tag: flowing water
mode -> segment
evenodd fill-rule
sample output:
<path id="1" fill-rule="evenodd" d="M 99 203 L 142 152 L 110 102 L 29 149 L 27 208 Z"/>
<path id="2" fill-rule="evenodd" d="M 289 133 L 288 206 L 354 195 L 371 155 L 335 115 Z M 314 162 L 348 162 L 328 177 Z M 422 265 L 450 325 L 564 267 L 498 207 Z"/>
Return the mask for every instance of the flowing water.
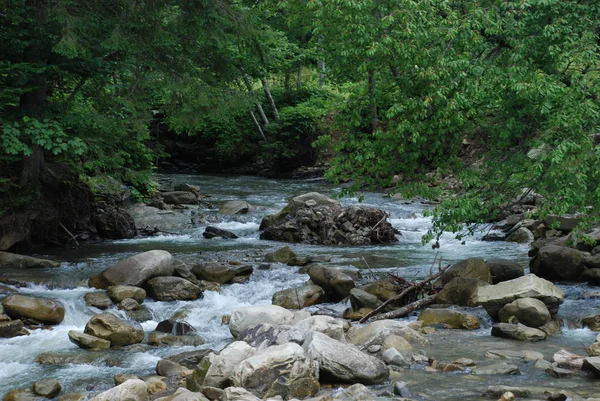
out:
<path id="1" fill-rule="evenodd" d="M 33 283 L 24 288 L 0 287 L 0 294 L 15 290 L 25 293 L 59 299 L 66 307 L 65 321 L 51 330 L 32 330 L 31 335 L 0 340 L 0 397 L 11 388 L 28 387 L 39 378 L 57 378 L 63 385 L 63 392 L 88 390 L 99 391 L 111 387 L 116 374 L 153 374 L 157 361 L 163 356 L 194 349 L 190 347 L 148 347 L 143 350 L 82 351 L 68 340 L 67 334 L 70 329 L 82 331 L 90 316 L 100 311 L 85 304 L 83 297 L 89 290 L 86 279 L 124 258 L 150 249 L 164 249 L 188 263 L 215 258 L 232 260 L 256 266 L 262 261 L 264 254 L 283 245 L 260 240 L 258 230 L 262 216 L 279 211 L 291 196 L 316 191 L 331 195 L 339 190 L 321 180 L 276 180 L 252 177 L 232 177 L 177 175 L 169 177 L 178 182 L 199 185 L 202 192 L 209 195 L 214 208 L 201 211 L 210 225 L 232 231 L 240 237 L 235 240 L 203 239 L 204 226 L 171 234 L 145 238 L 85 244 L 76 249 L 45 250 L 40 256 L 63 261 L 59 269 L 2 270 L 2 276 Z M 362 272 L 363 276 L 388 272 L 408 278 L 427 277 L 436 254 L 447 264 L 470 257 L 514 259 L 526 266 L 528 247 L 511 243 L 478 241 L 477 237 L 462 244 L 450 235 L 443 236 L 439 251 L 420 243 L 431 222 L 423 214 L 430 206 L 420 202 L 389 198 L 380 193 L 366 193 L 362 204 L 383 209 L 391 214 L 390 222 L 402 233 L 397 244 L 360 247 L 336 247 L 293 245 L 295 252 L 301 256 L 324 255 L 331 257 L 330 264 Z M 153 330 L 158 322 L 183 310 L 187 319 L 207 341 L 203 348 L 220 349 L 232 339 L 227 327 L 221 324 L 222 316 L 241 306 L 270 304 L 273 293 L 282 289 L 299 286 L 309 277 L 298 273 L 298 268 L 275 263 L 270 271 L 255 269 L 248 283 L 224 286 L 220 293 L 207 291 L 201 300 L 182 302 L 155 302 L 148 299 L 144 304 L 151 310 L 153 319 L 142 324 L 147 332 Z M 476 400 L 487 386 L 496 384 L 549 386 L 558 389 L 575 389 L 588 397 L 599 391 L 596 383 L 585 377 L 555 379 L 533 367 L 533 363 L 518 362 L 523 373 L 519 376 L 476 377 L 467 373 L 440 374 L 426 372 L 422 369 L 406 370 L 404 376 L 414 396 L 427 400 Z M 469 357 L 484 364 L 489 363 L 483 356 L 486 350 L 503 348 L 538 350 L 549 360 L 557 349 L 564 348 L 579 354 L 585 354 L 581 344 L 590 345 L 596 334 L 586 329 L 565 329 L 563 335 L 537 344 L 510 342 L 490 337 L 489 322 L 481 311 L 476 311 L 484 322 L 483 328 L 472 332 L 441 330 L 429 337 L 433 345 L 426 352 L 432 357 L 449 362 L 459 357 Z M 574 319 L 598 311 L 598 298 L 587 299 L 584 295 L 590 287 L 564 285 L 568 297 L 559 314 Z M 39 354 L 50 351 L 88 357 L 83 363 L 52 366 L 35 363 Z M 217 213 L 219 205 L 229 200 L 245 200 L 258 208 L 245 216 L 222 216 Z M 333 313 L 341 313 L 345 305 L 325 305 Z M 344 198 L 342 203 L 358 204 L 358 198 Z M 109 311 L 118 314 L 123 313 L 114 308 Z"/>

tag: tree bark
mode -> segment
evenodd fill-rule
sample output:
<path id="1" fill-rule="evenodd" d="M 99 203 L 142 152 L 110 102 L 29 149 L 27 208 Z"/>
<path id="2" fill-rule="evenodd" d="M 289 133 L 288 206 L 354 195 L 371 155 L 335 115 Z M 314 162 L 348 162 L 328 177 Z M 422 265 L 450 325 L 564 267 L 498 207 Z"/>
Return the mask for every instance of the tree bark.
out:
<path id="1" fill-rule="evenodd" d="M 250 114 L 253 121 L 256 126 L 259 133 L 265 142 L 266 141 L 267 141 L 266 137 L 262 128 L 254 113 L 251 111 L 250 110 Z"/>
<path id="2" fill-rule="evenodd" d="M 247 88 L 247 89 L 255 99 L 256 107 L 259 114 L 264 124 L 267 125 L 269 124 L 269 121 L 260 103 L 256 98 L 252 86 L 249 75 L 244 73 L 243 78 L 244 82 Z"/>
<path id="3" fill-rule="evenodd" d="M 279 124 L 280 120 L 280 117 L 274 100 L 271 94 L 270 88 L 266 79 L 265 78 L 261 78 L 261 83 L 262 83 L 265 94 L 270 104 L 275 119 Z"/>
<path id="4" fill-rule="evenodd" d="M 319 85 L 321 87 L 323 87 L 325 83 L 326 67 L 325 60 L 323 59 L 321 59 L 319 63 L 320 65 Z"/>

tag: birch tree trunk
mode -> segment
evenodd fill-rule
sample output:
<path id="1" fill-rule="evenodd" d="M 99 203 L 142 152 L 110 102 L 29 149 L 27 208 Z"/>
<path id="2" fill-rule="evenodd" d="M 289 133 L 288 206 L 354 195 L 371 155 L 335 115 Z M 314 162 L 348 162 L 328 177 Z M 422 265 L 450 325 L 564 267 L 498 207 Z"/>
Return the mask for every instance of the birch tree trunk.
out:
<path id="1" fill-rule="evenodd" d="M 259 101 L 257 100 L 249 77 L 247 73 L 243 75 L 244 82 L 247 88 L 247 89 L 251 94 L 255 100 L 257 110 L 262 120 L 265 125 L 269 124 L 269 121 Z"/>
<path id="2" fill-rule="evenodd" d="M 265 78 L 261 78 L 261 83 L 262 83 L 265 94 L 270 104 L 273 115 L 276 121 L 279 123 L 280 121 L 279 113 L 274 100 L 271 93 L 270 88 L 266 79 Z"/>

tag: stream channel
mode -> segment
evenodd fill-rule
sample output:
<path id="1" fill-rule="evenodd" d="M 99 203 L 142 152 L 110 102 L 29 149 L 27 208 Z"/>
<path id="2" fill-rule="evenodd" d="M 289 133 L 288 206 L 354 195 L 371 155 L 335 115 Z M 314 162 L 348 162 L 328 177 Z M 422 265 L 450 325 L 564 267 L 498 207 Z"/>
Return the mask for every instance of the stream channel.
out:
<path id="1" fill-rule="evenodd" d="M 0 398 L 10 389 L 30 386 L 33 381 L 43 378 L 57 378 L 63 387 L 62 394 L 78 391 L 103 391 L 113 386 L 113 376 L 119 374 L 151 375 L 161 357 L 193 349 L 189 347 L 147 347 L 143 353 L 121 350 L 98 351 L 88 363 L 55 366 L 36 364 L 36 357 L 42 352 L 86 353 L 68 340 L 67 332 L 72 329 L 82 331 L 89 318 L 100 310 L 86 306 L 83 297 L 88 292 L 87 279 L 126 257 L 151 249 L 163 249 L 187 263 L 214 258 L 236 261 L 255 266 L 254 272 L 247 283 L 223 286 L 221 292 L 204 291 L 204 297 L 196 301 L 156 302 L 148 298 L 144 304 L 152 311 L 152 320 L 141 323 L 146 332 L 153 331 L 157 323 L 180 311 L 186 311 L 188 320 L 208 342 L 201 347 L 219 350 L 232 340 L 227 326 L 221 324 L 221 317 L 238 307 L 270 304 L 273 292 L 302 285 L 309 277 L 298 273 L 298 268 L 275 263 L 269 271 L 255 268 L 264 260 L 264 254 L 286 244 L 259 240 L 258 230 L 262 216 L 280 211 L 289 197 L 313 191 L 331 195 L 340 190 L 322 180 L 278 180 L 254 177 L 237 177 L 173 175 L 172 180 L 201 186 L 201 193 L 209 195 L 214 208 L 202 211 L 211 225 L 237 233 L 239 240 L 203 239 L 204 226 L 167 235 L 85 244 L 73 249 L 45 249 L 38 256 L 61 261 L 61 267 L 54 269 L 20 270 L 2 269 L 5 278 L 28 281 L 30 285 L 23 288 L 0 286 L 0 299 L 12 290 L 28 294 L 54 298 L 62 302 L 66 308 L 65 321 L 49 330 L 32 330 L 30 335 L 0 340 Z M 473 237 L 463 245 L 449 234 L 442 237 L 440 250 L 433 250 L 430 244 L 423 246 L 420 239 L 431 224 L 422 212 L 431 207 L 418 201 L 409 202 L 387 197 L 382 193 L 365 193 L 364 205 L 380 208 L 390 213 L 390 221 L 402 234 L 396 244 L 364 247 L 291 245 L 298 256 L 326 255 L 332 258 L 328 265 L 358 270 L 365 276 L 390 272 L 409 279 L 427 277 L 437 251 L 445 264 L 471 257 L 513 259 L 526 266 L 528 246 L 502 242 L 485 242 Z M 519 366 L 522 374 L 514 376 L 474 376 L 468 372 L 452 373 L 428 372 L 422 369 L 404 370 L 403 377 L 416 400 L 480 400 L 484 390 L 493 385 L 524 386 L 573 391 L 585 397 L 600 396 L 600 385 L 584 374 L 566 378 L 555 378 L 534 367 L 532 362 L 510 360 Z M 491 322 L 482 308 L 473 311 L 482 320 L 482 328 L 473 331 L 439 330 L 427 336 L 432 345 L 424 351 L 431 357 L 448 363 L 462 356 L 475 360 L 479 366 L 499 362 L 483 357 L 488 349 L 510 349 L 540 351 L 548 361 L 561 348 L 582 355 L 598 333 L 565 324 L 562 335 L 537 343 L 524 343 L 490 337 Z M 595 290 L 592 286 L 558 284 L 568 295 L 558 314 L 570 323 L 590 314 L 597 314 L 600 303 L 599 297 L 588 299 L 584 295 Z M 223 216 L 218 214 L 218 207 L 227 200 L 244 200 L 258 207 L 256 211 L 244 216 Z M 310 311 L 325 310 L 339 316 L 347 305 L 326 304 L 310 307 Z M 391 388 L 390 383 L 373 387 L 375 393 Z M 342 198 L 344 204 L 358 204 L 358 198 Z M 120 316 L 126 316 L 115 307 L 108 310 Z"/>

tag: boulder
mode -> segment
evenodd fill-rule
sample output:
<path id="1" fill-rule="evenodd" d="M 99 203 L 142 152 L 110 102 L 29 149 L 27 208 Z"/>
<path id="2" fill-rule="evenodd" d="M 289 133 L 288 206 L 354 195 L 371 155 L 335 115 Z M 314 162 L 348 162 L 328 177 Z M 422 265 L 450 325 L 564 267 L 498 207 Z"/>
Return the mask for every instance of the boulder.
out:
<path id="1" fill-rule="evenodd" d="M 153 332 L 149 334 L 147 341 L 149 345 L 158 346 L 188 346 L 197 347 L 206 343 L 206 340 L 202 336 L 193 334 L 181 335 L 176 335 L 165 333 L 157 332 Z"/>
<path id="2" fill-rule="evenodd" d="M 524 227 L 520 227 L 511 233 L 506 237 L 505 241 L 509 242 L 513 242 L 521 244 L 528 244 L 534 241 L 534 236 L 532 232 L 528 229 Z"/>
<path id="3" fill-rule="evenodd" d="M 191 282 L 196 285 L 199 285 L 199 282 L 196 276 L 192 273 L 191 268 L 187 264 L 182 261 L 178 259 L 174 259 L 173 264 L 174 272 L 174 276 L 183 278 Z"/>
<path id="4" fill-rule="evenodd" d="M 156 300 L 161 301 L 188 300 L 194 300 L 200 298 L 203 292 L 200 287 L 183 278 L 171 276 L 173 277 L 156 277 L 147 281 L 146 288 L 149 296 Z"/>
<path id="5" fill-rule="evenodd" d="M 192 273 L 199 279 L 222 284 L 229 283 L 236 275 L 236 269 L 231 265 L 225 263 L 213 262 L 208 262 L 204 263 L 196 264 L 192 266 Z"/>
<path id="6" fill-rule="evenodd" d="M 280 306 L 289 309 L 300 309 L 317 304 L 322 303 L 326 301 L 324 290 L 319 285 L 309 284 L 302 287 L 282 290 L 275 293 L 272 298 L 272 304 Z"/>
<path id="7" fill-rule="evenodd" d="M 225 239 L 237 239 L 238 237 L 237 235 L 232 232 L 215 227 L 211 226 L 208 226 L 202 234 L 204 238 L 210 239 L 219 237 Z"/>
<path id="8" fill-rule="evenodd" d="M 439 282 L 443 285 L 447 284 L 456 277 L 465 277 L 478 279 L 491 284 L 491 277 L 490 270 L 486 263 L 483 259 L 471 258 L 458 262 L 451 267 L 440 277 Z"/>
<path id="9" fill-rule="evenodd" d="M 247 327 L 256 325 L 258 322 L 275 325 L 289 324 L 293 324 L 295 318 L 295 314 L 284 308 L 274 305 L 264 305 L 262 306 L 253 306 L 236 309 L 232 312 L 229 327 L 230 331 L 234 338 L 237 338 L 240 333 Z"/>
<path id="10" fill-rule="evenodd" d="M 412 345 L 416 347 L 420 347 L 428 345 L 428 341 L 420 334 L 400 321 L 390 320 L 380 320 L 361 327 L 352 327 L 348 332 L 346 336 L 349 343 L 359 346 L 362 350 L 374 345 L 382 345 L 385 338 L 392 334 L 397 335 L 405 339 Z"/>
<path id="11" fill-rule="evenodd" d="M 582 319 L 582 323 L 584 327 L 588 327 L 590 330 L 595 331 L 600 331 L 600 314 L 596 315 L 588 316 Z"/>
<path id="12" fill-rule="evenodd" d="M 118 309 L 126 311 L 133 311 L 138 310 L 142 307 L 141 306 L 135 299 L 130 298 L 126 298 L 123 300 L 117 305 Z"/>
<path id="13" fill-rule="evenodd" d="M 95 307 L 102 310 L 109 308 L 113 306 L 113 302 L 107 294 L 103 292 L 93 292 L 85 294 L 84 298 L 86 305 L 90 306 Z"/>
<path id="14" fill-rule="evenodd" d="M 107 294 L 113 302 L 118 304 L 126 298 L 130 298 L 136 300 L 139 304 L 143 303 L 146 297 L 146 291 L 142 288 L 133 286 L 121 285 L 115 286 L 109 286 L 107 290 Z"/>
<path id="15" fill-rule="evenodd" d="M 241 387 L 228 387 L 224 392 L 221 398 L 221 401 L 261 401 L 261 399 L 257 397 L 245 389 Z"/>
<path id="16" fill-rule="evenodd" d="M 21 335 L 21 330 L 23 329 L 24 325 L 21 320 L 17 319 L 17 320 L 0 321 L 0 338 L 9 338 Z"/>
<path id="17" fill-rule="evenodd" d="M 328 245 L 364 245 L 396 242 L 396 231 L 386 219 L 387 214 L 379 209 L 357 206 L 344 207 L 338 202 L 317 193 L 309 193 L 291 199 L 287 206 L 277 214 L 267 216 L 262 220 L 260 230 L 264 231 L 260 234 L 261 239 L 273 240 L 286 242 Z"/>
<path id="18" fill-rule="evenodd" d="M 584 359 L 582 366 L 582 370 L 585 371 L 593 373 L 596 377 L 596 378 L 600 378 L 600 357 L 596 356 L 597 357 L 589 357 Z"/>
<path id="19" fill-rule="evenodd" d="M 129 285 L 138 287 L 142 287 L 149 279 L 159 276 L 172 276 L 174 271 L 172 255 L 169 252 L 161 250 L 153 250 L 144 252 L 122 260 L 105 270 L 102 274 L 103 278 L 111 285 Z"/>
<path id="20" fill-rule="evenodd" d="M 308 273 L 313 283 L 323 288 L 331 301 L 338 301 L 349 296 L 351 290 L 356 286 L 352 278 L 344 273 L 334 268 L 327 267 L 320 264 L 313 264 L 308 268 Z"/>
<path id="21" fill-rule="evenodd" d="M 3 268 L 55 268 L 60 266 L 59 262 L 22 255 L 6 252 L 0 251 L 0 269 Z"/>
<path id="22" fill-rule="evenodd" d="M 30 319 L 40 323 L 52 325 L 59 324 L 64 320 L 65 310 L 61 303 L 53 299 L 17 294 L 9 294 L 2 302 L 5 313 L 13 319 Z"/>
<path id="23" fill-rule="evenodd" d="M 111 342 L 88 334 L 82 333 L 77 332 L 71 329 L 68 333 L 69 340 L 81 348 L 88 349 L 107 349 L 111 347 Z"/>
<path id="24" fill-rule="evenodd" d="M 227 215 L 244 214 L 248 213 L 251 209 L 251 206 L 245 201 L 237 200 L 229 201 L 224 203 L 219 209 L 219 213 Z"/>
<path id="25" fill-rule="evenodd" d="M 90 401 L 148 401 L 148 387 L 146 383 L 139 379 L 130 379 L 121 384 L 91 398 Z"/>
<path id="26" fill-rule="evenodd" d="M 389 371 L 384 363 L 378 359 L 364 353 L 353 345 L 340 342 L 329 337 L 324 334 L 316 332 L 312 332 L 307 335 L 303 346 L 308 356 L 319 363 L 319 367 L 322 377 L 324 376 L 331 380 L 346 382 L 368 384 L 373 384 L 382 382 L 388 379 L 389 375 Z"/>
<path id="27" fill-rule="evenodd" d="M 284 398 L 304 398 L 315 395 L 319 391 L 318 370 L 317 364 L 309 358 L 302 347 L 293 343 L 272 346 L 244 360 L 235 367 L 230 379 L 235 386 L 243 387 L 262 398 L 271 397 L 279 395 Z"/>
<path id="28" fill-rule="evenodd" d="M 496 364 L 486 366 L 477 367 L 472 370 L 472 373 L 476 375 L 516 375 L 520 374 L 520 369 L 515 365 L 507 363 L 500 363 Z"/>
<path id="29" fill-rule="evenodd" d="M 134 219 L 131 213 L 127 210 L 110 204 L 103 201 L 95 210 L 93 216 L 96 230 L 101 237 L 111 239 L 121 239 L 132 238 L 137 235 L 137 231 Z"/>
<path id="30" fill-rule="evenodd" d="M 546 339 L 546 334 L 541 330 L 521 325 L 516 324 L 504 323 L 498 323 L 493 325 L 491 332 L 492 336 L 504 338 L 508 338 L 517 340 L 522 341 L 538 341 Z"/>
<path id="31" fill-rule="evenodd" d="M 424 325 L 441 325 L 447 328 L 454 329 L 464 329 L 471 330 L 480 328 L 480 321 L 473 315 L 468 313 L 450 309 L 440 308 L 429 308 L 422 311 L 418 317 L 418 321 L 422 321 Z"/>
<path id="32" fill-rule="evenodd" d="M 48 400 L 43 396 L 37 395 L 30 389 L 14 389 L 7 392 L 2 399 L 2 401 L 43 401 Z"/>
<path id="33" fill-rule="evenodd" d="M 187 351 L 166 357 L 165 359 L 171 360 L 187 368 L 191 369 L 195 369 L 202 359 L 212 351 L 209 349 L 201 349 L 199 350 Z"/>
<path id="34" fill-rule="evenodd" d="M 142 305 L 141 304 L 139 309 L 138 309 L 126 311 L 127 317 L 132 320 L 138 322 L 145 322 L 151 320 L 153 320 L 153 316 L 151 311 L 146 307 Z"/>
<path id="35" fill-rule="evenodd" d="M 376 296 L 379 300 L 384 302 L 398 295 L 396 286 L 387 278 L 385 279 L 381 279 L 369 284 L 360 287 L 360 289 L 372 295 Z"/>
<path id="36" fill-rule="evenodd" d="M 173 361 L 166 359 L 160 359 L 157 363 L 155 370 L 159 376 L 180 378 L 185 376 L 188 370 L 188 369 L 180 365 Z"/>
<path id="37" fill-rule="evenodd" d="M 366 387 L 363 384 L 357 383 L 343 390 L 341 394 L 336 398 L 340 400 L 347 401 L 351 401 L 374 400 L 378 397 Z"/>
<path id="38" fill-rule="evenodd" d="M 594 342 L 594 343 L 590 345 L 587 349 L 587 352 L 589 356 L 600 356 L 600 342 Z"/>
<path id="39" fill-rule="evenodd" d="M 150 376 L 143 379 L 148 386 L 148 394 L 151 395 L 164 392 L 168 390 L 167 380 L 165 377 L 155 376 Z"/>
<path id="40" fill-rule="evenodd" d="M 506 305 L 499 311 L 498 316 L 500 322 L 509 323 L 515 323 L 514 318 L 520 323 L 530 327 L 539 327 L 549 322 L 551 318 L 550 313 L 543 302 L 534 298 L 520 298 Z"/>
<path id="41" fill-rule="evenodd" d="M 44 380 L 39 380 L 33 383 L 32 389 L 35 394 L 48 398 L 53 398 L 57 396 L 60 392 L 62 388 L 61 384 L 55 379 L 42 379 Z"/>
<path id="42" fill-rule="evenodd" d="M 546 306 L 552 315 L 556 314 L 560 305 L 564 300 L 564 292 L 552 283 L 533 274 L 528 275 L 494 285 L 478 287 L 477 296 L 477 303 L 483 306 L 492 318 L 497 319 L 498 313 L 505 305 L 510 303 L 519 298 L 534 298 L 543 302 Z"/>
<path id="43" fill-rule="evenodd" d="M 375 296 L 361 289 L 357 288 L 350 289 L 350 299 L 351 305 L 354 310 L 358 310 L 362 308 L 366 308 L 375 309 L 383 303 Z"/>
<path id="44" fill-rule="evenodd" d="M 305 333 L 288 325 L 283 325 L 275 326 L 263 323 L 247 327 L 238 335 L 238 340 L 243 341 L 256 348 L 263 349 L 274 344 L 281 345 L 290 342 L 301 344 L 304 342 Z"/>
<path id="45" fill-rule="evenodd" d="M 210 359 L 210 366 L 207 371 L 204 378 L 202 385 L 220 388 L 225 388 L 231 385 L 231 376 L 235 368 L 243 361 L 256 353 L 256 349 L 243 341 L 235 341 L 227 346 L 217 355 L 211 355 Z"/>
<path id="46" fill-rule="evenodd" d="M 411 351 L 400 351 L 394 348 L 387 348 L 382 354 L 382 358 L 387 364 L 399 367 L 410 368 L 412 364 L 416 362 L 414 358 L 416 354 Z"/>
<path id="47" fill-rule="evenodd" d="M 395 349 L 400 352 L 405 351 L 412 351 L 413 349 L 412 345 L 404 338 L 395 334 L 391 334 L 385 337 L 381 345 L 381 349 L 384 353 L 388 349 Z"/>
<path id="48" fill-rule="evenodd" d="M 561 349 L 553 355 L 553 360 L 559 367 L 563 368 L 576 369 L 581 370 L 585 357 L 570 352 L 564 349 Z"/>
<path id="49" fill-rule="evenodd" d="M 265 261 L 271 263 L 282 263 L 286 264 L 289 263 L 297 258 L 297 256 L 293 250 L 289 246 L 285 246 L 278 249 L 265 255 Z"/>
<path id="50" fill-rule="evenodd" d="M 343 320 L 327 316 L 317 315 L 309 317 L 298 322 L 292 326 L 292 329 L 300 331 L 304 337 L 311 332 L 319 332 L 341 342 L 346 342 L 345 333 L 345 327 L 347 323 Z"/>
<path id="51" fill-rule="evenodd" d="M 485 357 L 493 359 L 517 359 L 525 361 L 536 361 L 544 358 L 543 354 L 539 352 L 526 350 L 489 350 L 485 352 Z"/>
<path id="52" fill-rule="evenodd" d="M 443 287 L 443 288 L 437 295 L 435 302 L 439 304 L 446 304 L 464 306 L 476 306 L 478 287 L 490 285 L 488 283 L 479 279 L 466 277 L 455 277 Z"/>
<path id="53" fill-rule="evenodd" d="M 185 321 L 181 320 L 171 319 L 160 321 L 155 329 L 155 330 L 163 333 L 167 333 L 177 335 L 183 335 L 197 331 L 192 325 Z"/>
<path id="54" fill-rule="evenodd" d="M 582 281 L 587 282 L 591 285 L 600 285 L 600 268 L 585 268 L 580 277 L 581 282 Z"/>
<path id="55" fill-rule="evenodd" d="M 121 319 L 110 313 L 100 313 L 92 316 L 84 328 L 84 333 L 106 340 L 110 341 L 112 346 L 121 346 L 140 343 L 144 338 L 145 335 L 143 329 L 139 324 L 132 322 L 128 322 Z"/>
<path id="56" fill-rule="evenodd" d="M 501 282 L 511 280 L 519 277 L 524 276 L 524 268 L 520 264 L 516 262 L 511 260 L 501 259 L 491 259 L 486 262 L 491 274 L 492 282 L 493 284 L 497 284 Z"/>
<path id="57" fill-rule="evenodd" d="M 548 245 L 541 248 L 536 255 L 530 262 L 530 272 L 540 277 L 550 280 L 559 280 L 574 281 L 579 279 L 584 269 L 584 257 L 583 253 L 577 250 L 563 246 L 552 245 Z"/>
<path id="58" fill-rule="evenodd" d="M 201 393 L 197 392 L 192 392 L 186 389 L 187 388 L 179 387 L 175 393 L 169 396 L 157 398 L 155 401 L 208 401 L 210 400 Z"/>
<path id="59" fill-rule="evenodd" d="M 173 191 L 171 192 L 161 192 L 160 194 L 166 204 L 175 205 L 187 204 L 192 205 L 198 204 L 198 197 L 195 193 L 188 191 Z"/>

